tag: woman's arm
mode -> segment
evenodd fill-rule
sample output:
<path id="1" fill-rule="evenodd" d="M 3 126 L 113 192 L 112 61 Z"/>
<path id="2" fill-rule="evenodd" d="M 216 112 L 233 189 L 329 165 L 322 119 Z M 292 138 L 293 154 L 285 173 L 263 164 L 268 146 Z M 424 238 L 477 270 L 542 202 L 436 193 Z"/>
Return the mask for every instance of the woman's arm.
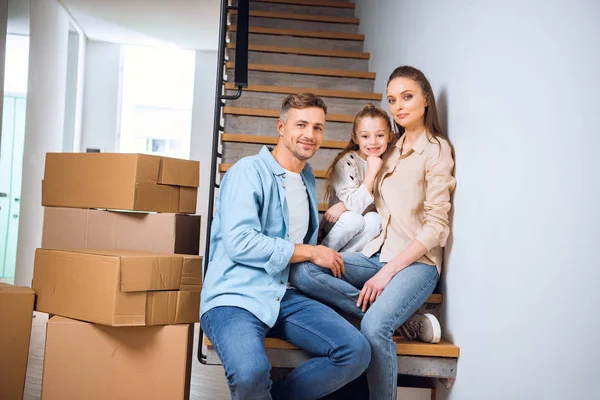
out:
<path id="1" fill-rule="evenodd" d="M 396 274 L 416 261 L 428 252 L 426 247 L 417 240 L 413 240 L 405 250 L 391 260 L 385 265 L 370 279 L 365 283 L 359 295 L 357 303 L 357 307 L 362 307 L 363 313 L 367 309 L 369 305 L 375 302 L 387 285 Z"/>
<path id="2" fill-rule="evenodd" d="M 361 291 L 357 305 L 364 310 L 375 301 L 389 282 L 396 274 L 416 261 L 432 249 L 439 246 L 444 247 L 449 233 L 449 221 L 448 214 L 451 207 L 450 200 L 450 195 L 455 186 L 455 179 L 452 175 L 454 164 L 451 147 L 445 140 L 440 139 L 440 151 L 437 156 L 427 160 L 425 177 L 426 183 L 424 210 L 424 226 L 407 248 L 385 265 L 378 273 L 365 283 Z"/>

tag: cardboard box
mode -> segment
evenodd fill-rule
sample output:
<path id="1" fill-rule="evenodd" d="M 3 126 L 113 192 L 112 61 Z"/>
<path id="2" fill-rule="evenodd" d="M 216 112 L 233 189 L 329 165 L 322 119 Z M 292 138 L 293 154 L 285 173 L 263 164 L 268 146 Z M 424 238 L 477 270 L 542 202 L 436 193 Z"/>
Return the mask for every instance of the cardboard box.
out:
<path id="1" fill-rule="evenodd" d="M 35 258 L 33 282 L 32 287 L 37 294 L 36 311 L 112 326 L 133 326 L 156 325 L 199 322 L 199 308 L 201 284 L 197 274 L 201 270 L 202 258 L 198 256 L 168 254 L 118 249 L 100 250 L 59 250 L 37 249 Z"/>
<path id="2" fill-rule="evenodd" d="M 44 177 L 42 184 L 42 205 L 56 207 L 93 208 L 182 213 L 195 213 L 197 193 L 199 182 L 199 163 L 195 161 L 139 154 L 101 153 L 47 153 L 46 158 Z"/>
<path id="3" fill-rule="evenodd" d="M 41 397 L 45 400 L 85 399 L 89 400 L 172 399 L 187 399 L 189 395 L 193 334 L 193 325 L 176 325 L 157 327 L 109 327 L 77 321 L 55 316 L 48 321 L 47 328 Z"/>
<path id="4" fill-rule="evenodd" d="M 32 289 L 24 287 L 17 287 L 0 282 L 0 399 L 22 399 L 24 390 L 31 331 L 35 294 Z"/>
<path id="5" fill-rule="evenodd" d="M 122 212 L 87 209 L 46 207 L 44 213 L 42 248 L 55 249 L 112 248 L 122 248 L 134 250 L 144 250 L 158 252 L 199 255 L 200 228 L 200 216 L 194 215 Z"/>

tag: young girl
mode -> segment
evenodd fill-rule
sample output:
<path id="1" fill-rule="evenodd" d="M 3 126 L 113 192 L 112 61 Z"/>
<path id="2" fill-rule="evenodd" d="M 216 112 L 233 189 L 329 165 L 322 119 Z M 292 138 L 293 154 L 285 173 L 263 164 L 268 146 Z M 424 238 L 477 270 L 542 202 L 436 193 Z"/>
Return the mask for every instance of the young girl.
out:
<path id="1" fill-rule="evenodd" d="M 321 244 L 337 251 L 361 251 L 366 244 L 379 234 L 381 227 L 381 219 L 375 210 L 372 193 L 376 176 L 382 165 L 381 157 L 392 138 L 392 130 L 389 117 L 383 110 L 371 104 L 367 104 L 355 117 L 351 137 L 346 147 L 336 157 L 327 172 L 328 179 L 326 197 L 329 201 L 329 207 L 324 216 L 325 223 L 323 227 L 325 236 Z"/>
<path id="2" fill-rule="evenodd" d="M 407 337 L 433 343 L 440 341 L 441 328 L 436 318 L 430 314 L 415 314 L 435 288 L 441 272 L 444 247 L 450 231 L 448 214 L 451 208 L 450 196 L 455 186 L 452 148 L 438 121 L 435 99 L 430 83 L 422 72 L 412 67 L 402 66 L 393 71 L 387 83 L 387 101 L 397 129 L 401 137 L 391 145 L 383 156 L 383 165 L 376 179 L 374 195 L 376 207 L 382 219 L 382 232 L 363 248 L 361 253 L 351 252 L 342 253 L 344 269 L 341 279 L 333 276 L 329 270 L 308 262 L 296 264 L 291 270 L 290 280 L 293 286 L 314 298 L 336 307 L 357 318 L 362 318 L 361 331 L 371 344 L 372 356 L 367 372 L 371 400 L 395 400 L 398 368 L 396 349 L 393 334 L 400 326 Z"/>

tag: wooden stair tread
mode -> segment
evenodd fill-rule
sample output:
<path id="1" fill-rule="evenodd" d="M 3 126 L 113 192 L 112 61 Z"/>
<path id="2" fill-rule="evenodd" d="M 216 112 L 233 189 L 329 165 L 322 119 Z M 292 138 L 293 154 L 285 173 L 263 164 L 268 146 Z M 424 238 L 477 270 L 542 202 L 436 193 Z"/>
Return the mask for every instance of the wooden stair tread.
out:
<path id="1" fill-rule="evenodd" d="M 278 118 L 280 114 L 279 110 L 260 109 L 250 108 L 245 108 L 225 106 L 223 109 L 223 114 L 236 115 L 243 115 L 250 116 L 267 117 Z M 326 121 L 335 122 L 343 122 L 352 123 L 354 120 L 354 116 L 345 114 L 326 114 Z"/>
<path id="2" fill-rule="evenodd" d="M 400 337 L 393 337 L 396 344 L 397 355 L 410 356 L 438 357 L 451 358 L 459 358 L 460 354 L 460 348 L 457 346 L 445 340 L 441 340 L 439 343 L 435 344 L 419 342 L 413 341 L 415 342 L 406 341 Z M 299 350 L 299 348 L 281 339 L 271 338 L 265 338 L 265 348 L 269 349 L 290 350 Z M 204 343 L 208 346 L 212 347 L 212 344 L 208 338 L 204 335 Z"/>
<path id="3" fill-rule="evenodd" d="M 280 19 L 296 20 L 316 22 L 336 23 L 345 24 L 352 24 L 357 25 L 360 23 L 360 19 L 354 18 L 321 15 L 303 14 L 283 12 L 259 11 L 255 11 L 249 10 L 249 17 L 256 17 Z M 237 10 L 232 10 L 230 14 L 237 15 Z"/>
<path id="4" fill-rule="evenodd" d="M 278 136 L 265 136 L 246 134 L 237 134 L 221 133 L 221 142 L 250 143 L 256 144 L 273 145 L 277 144 L 278 140 Z M 328 140 L 323 140 L 323 143 L 321 144 L 321 148 L 332 149 L 343 149 L 347 145 L 348 141 Z"/>
<path id="5" fill-rule="evenodd" d="M 244 88 L 244 91 L 273 93 L 286 94 L 294 94 L 310 92 L 322 97 L 326 97 L 352 99 L 380 101 L 382 100 L 382 94 L 378 93 L 349 91 L 312 88 L 287 87 L 283 86 L 262 85 L 253 84 L 249 84 L 248 87 Z M 237 90 L 236 86 L 232 83 L 225 83 L 225 88 L 231 90 Z"/>
<path id="6" fill-rule="evenodd" d="M 368 79 L 374 80 L 377 75 L 373 72 L 369 72 L 322 68 L 299 67 L 293 66 L 263 64 L 251 63 L 248 65 L 248 69 L 254 71 L 297 74 L 325 76 L 349 78 Z M 235 68 L 235 62 L 229 60 L 226 64 L 227 68 L 231 69 Z"/>
<path id="7" fill-rule="evenodd" d="M 322 31 L 313 31 L 303 30 L 257 27 L 249 27 L 249 33 L 262 34 L 286 36 L 304 37 L 324 39 L 349 40 L 360 41 L 364 41 L 365 37 L 363 34 L 357 34 Z M 230 25 L 227 29 L 231 32 L 236 32 L 238 28 L 234 25 Z"/>
<path id="8" fill-rule="evenodd" d="M 370 53 L 338 50 L 303 48 L 276 46 L 266 45 L 248 44 L 248 51 L 252 51 L 274 53 L 305 55 L 323 57 L 349 58 L 360 59 L 370 59 Z M 234 43 L 227 43 L 227 49 L 236 49 L 236 44 Z"/>
<path id="9" fill-rule="evenodd" d="M 350 2 L 337 1 L 321 0 L 255 0 L 252 2 L 275 3 L 281 4 L 300 5 L 307 5 L 320 7 L 343 8 L 351 9 L 355 9 L 355 4 Z"/>

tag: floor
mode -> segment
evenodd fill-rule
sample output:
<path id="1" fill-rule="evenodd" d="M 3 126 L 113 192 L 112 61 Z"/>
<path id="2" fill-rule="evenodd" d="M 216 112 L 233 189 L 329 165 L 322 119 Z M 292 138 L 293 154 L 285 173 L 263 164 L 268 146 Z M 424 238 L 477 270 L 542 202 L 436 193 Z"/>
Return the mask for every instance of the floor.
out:
<path id="1" fill-rule="evenodd" d="M 227 383 L 221 366 L 207 366 L 199 363 L 195 356 L 197 353 L 198 325 L 196 323 L 194 339 L 194 352 L 191 383 L 190 400 L 226 400 L 230 399 L 227 387 Z M 34 312 L 27 373 L 24 397 L 24 400 L 35 400 L 40 399 L 44 352 L 46 323 L 48 318 L 47 314 Z"/>

